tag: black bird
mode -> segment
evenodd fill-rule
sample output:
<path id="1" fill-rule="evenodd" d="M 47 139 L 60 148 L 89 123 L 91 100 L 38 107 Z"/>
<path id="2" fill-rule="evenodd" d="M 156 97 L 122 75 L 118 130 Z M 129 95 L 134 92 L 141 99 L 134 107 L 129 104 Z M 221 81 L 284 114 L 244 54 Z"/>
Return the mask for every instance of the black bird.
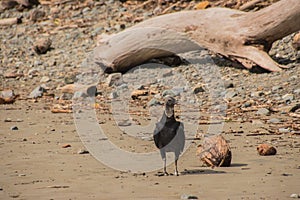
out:
<path id="1" fill-rule="evenodd" d="M 185 139 L 184 128 L 183 123 L 176 121 L 174 113 L 174 106 L 176 102 L 176 101 L 173 97 L 169 96 L 167 96 L 165 102 L 165 110 L 162 117 L 158 123 L 156 125 L 153 136 L 156 147 L 160 149 L 161 156 L 164 163 L 164 175 L 168 175 L 167 171 L 166 170 L 166 152 L 174 152 L 175 156 L 175 175 L 177 176 L 179 175 L 177 167 L 177 163 L 179 156 L 182 152 L 184 148 L 185 143 Z"/>

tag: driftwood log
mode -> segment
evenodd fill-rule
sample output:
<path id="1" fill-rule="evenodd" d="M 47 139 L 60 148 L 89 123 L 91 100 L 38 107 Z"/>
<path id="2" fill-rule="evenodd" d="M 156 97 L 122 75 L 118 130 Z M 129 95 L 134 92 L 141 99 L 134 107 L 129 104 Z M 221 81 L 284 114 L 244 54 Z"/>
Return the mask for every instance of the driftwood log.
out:
<path id="1" fill-rule="evenodd" d="M 165 57 L 187 51 L 194 50 L 196 46 L 205 48 L 222 55 L 232 60 L 239 62 L 249 69 L 253 66 L 257 65 L 269 71 L 280 71 L 283 66 L 275 62 L 267 53 L 271 47 L 273 42 L 295 32 L 300 30 L 300 5 L 299 0 L 282 0 L 256 12 L 246 12 L 224 8 L 210 8 L 205 10 L 185 11 L 158 16 L 140 23 L 126 30 L 114 35 L 99 39 L 98 44 L 94 51 L 96 62 L 113 72 L 124 72 L 153 58 Z"/>

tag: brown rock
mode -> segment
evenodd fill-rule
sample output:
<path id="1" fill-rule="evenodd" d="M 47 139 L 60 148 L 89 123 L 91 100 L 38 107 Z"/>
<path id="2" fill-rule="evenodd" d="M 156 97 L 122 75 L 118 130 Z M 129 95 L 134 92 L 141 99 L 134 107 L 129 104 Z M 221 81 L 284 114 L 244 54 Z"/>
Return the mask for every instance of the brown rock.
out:
<path id="1" fill-rule="evenodd" d="M 45 17 L 46 13 L 44 11 L 37 9 L 36 9 L 32 11 L 30 15 L 30 19 L 35 22 L 39 20 L 41 20 Z"/>
<path id="2" fill-rule="evenodd" d="M 72 146 L 69 144 L 65 144 L 61 146 L 63 147 L 61 148 L 68 148 Z"/>
<path id="3" fill-rule="evenodd" d="M 49 38 L 44 38 L 37 40 L 34 45 L 34 51 L 39 54 L 44 54 L 49 50 L 52 43 L 51 39 Z"/>
<path id="4" fill-rule="evenodd" d="M 258 144 L 257 150 L 259 155 L 263 156 L 274 155 L 278 152 L 277 151 L 274 147 L 267 144 L 260 144 L 259 146 Z"/>

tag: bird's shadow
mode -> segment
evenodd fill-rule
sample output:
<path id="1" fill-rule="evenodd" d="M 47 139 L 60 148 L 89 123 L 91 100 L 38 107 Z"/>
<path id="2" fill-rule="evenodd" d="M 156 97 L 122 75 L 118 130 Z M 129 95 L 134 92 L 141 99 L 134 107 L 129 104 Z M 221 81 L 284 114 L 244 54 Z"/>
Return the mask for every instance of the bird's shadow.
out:
<path id="1" fill-rule="evenodd" d="M 233 165 L 232 163 L 230 167 L 241 167 L 248 166 L 248 164 L 240 163 L 233 163 Z"/>
<path id="2" fill-rule="evenodd" d="M 206 174 L 222 174 L 226 173 L 225 171 L 221 171 L 212 169 L 185 169 L 184 171 L 180 172 L 182 176 L 183 175 L 191 175 Z"/>

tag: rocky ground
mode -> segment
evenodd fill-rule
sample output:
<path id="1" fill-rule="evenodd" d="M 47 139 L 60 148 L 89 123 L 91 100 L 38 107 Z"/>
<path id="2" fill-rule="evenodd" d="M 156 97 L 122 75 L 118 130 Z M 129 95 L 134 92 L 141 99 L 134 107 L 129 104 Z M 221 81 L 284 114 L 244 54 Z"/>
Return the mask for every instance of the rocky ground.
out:
<path id="1" fill-rule="evenodd" d="M 151 1 L 139 2 L 131 1 L 123 3 L 119 1 L 42 1 L 40 5 L 28 9 L 18 5 L 14 8 L 1 10 L 0 19 L 13 18 L 22 18 L 22 23 L 5 26 L 0 26 L 1 51 L 0 56 L 0 91 L 13 90 L 16 96 L 12 104 L 0 104 L 1 148 L 0 199 L 193 199 L 281 199 L 300 198 L 300 156 L 300 101 L 299 67 L 300 53 L 291 46 L 293 34 L 274 43 L 269 53 L 274 59 L 289 68 L 277 73 L 267 73 L 257 68 L 250 71 L 244 69 L 239 65 L 205 51 L 200 52 L 196 56 L 204 56 L 211 67 L 199 64 L 188 64 L 175 67 L 163 67 L 157 64 L 149 64 L 152 68 L 143 67 L 124 74 L 102 75 L 97 87 L 95 102 L 90 103 L 88 108 L 95 108 L 97 119 L 109 139 L 121 148 L 133 152 L 150 152 L 156 149 L 151 139 L 152 128 L 138 133 L 133 138 L 129 127 L 149 124 L 151 117 L 156 117 L 165 95 L 173 95 L 183 106 L 176 106 L 176 112 L 181 120 L 196 120 L 197 128 L 190 146 L 180 159 L 179 168 L 182 175 L 178 177 L 171 176 L 163 177 L 157 176 L 158 169 L 154 171 L 142 171 L 137 173 L 121 172 L 104 165 L 93 157 L 87 150 L 79 136 L 72 103 L 73 92 L 72 84 L 77 82 L 86 66 L 84 62 L 96 45 L 97 37 L 104 33 L 109 34 L 118 32 L 139 22 L 160 14 L 209 6 L 196 1 L 160 1 L 160 4 Z M 232 167 L 212 169 L 204 166 L 195 155 L 197 147 L 208 130 L 221 121 L 225 121 L 224 126 L 219 130 L 229 142 L 233 153 Z M 264 142 L 277 148 L 277 155 L 264 157 L 257 154 L 256 146 Z M 209 1 L 210 6 L 223 6 L 238 9 L 248 1 Z M 39 39 L 46 40 L 51 48 L 43 55 L 38 48 Z M 125 118 L 115 119 L 119 111 L 131 114 L 132 120 Z M 264 1 L 252 9 L 259 9 L 276 1 Z M 192 108 L 200 113 L 196 116 L 187 116 L 186 112 Z M 128 110 L 118 109 L 127 104 Z M 173 172 L 173 164 L 167 169 Z"/>

